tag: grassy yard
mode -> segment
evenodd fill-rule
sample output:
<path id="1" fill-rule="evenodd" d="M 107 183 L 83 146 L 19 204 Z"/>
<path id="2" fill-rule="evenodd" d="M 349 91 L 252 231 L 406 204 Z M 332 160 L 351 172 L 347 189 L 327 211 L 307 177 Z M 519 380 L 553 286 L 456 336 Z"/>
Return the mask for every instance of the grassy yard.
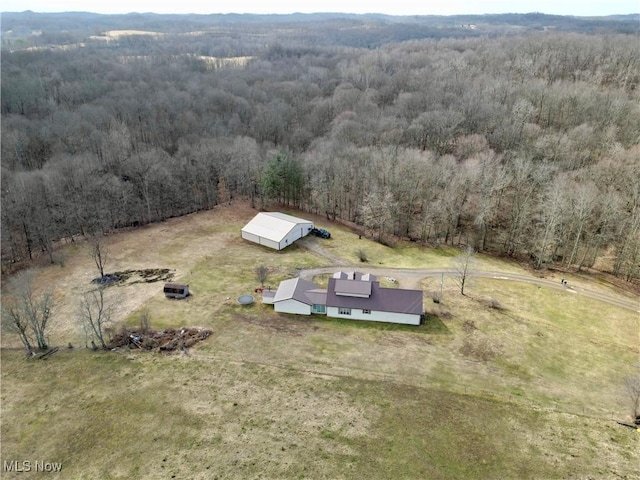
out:
<path id="1" fill-rule="evenodd" d="M 323 249 L 333 256 L 344 260 L 349 263 L 364 269 L 369 265 L 376 267 L 411 268 L 450 268 L 453 258 L 461 253 L 461 251 L 449 245 L 443 245 L 436 248 L 425 248 L 414 242 L 400 241 L 392 248 L 376 242 L 370 237 L 363 236 L 351 230 L 329 222 L 321 217 L 313 216 L 313 219 L 317 226 L 329 230 L 331 234 L 331 239 L 319 241 Z M 490 256 L 479 255 L 476 262 L 478 269 L 497 270 L 513 273 L 524 273 L 524 269 L 516 263 L 494 258 Z M 368 259 L 367 263 L 361 263 L 359 255 L 360 250 L 364 251 Z M 293 211 L 288 211 L 293 215 L 301 215 Z"/>
<path id="2" fill-rule="evenodd" d="M 254 267 L 264 265 L 271 271 L 266 283 L 274 286 L 300 269 L 326 265 L 328 258 L 296 245 L 280 253 L 240 240 L 239 229 L 255 212 L 240 204 L 113 236 L 110 240 L 113 253 L 110 271 L 132 268 L 172 268 L 177 281 L 188 283 L 194 294 L 185 301 L 165 300 L 158 283 L 111 287 L 109 294 L 119 302 L 118 321 L 136 325 L 143 311 L 148 312 L 153 327 L 204 326 L 214 334 L 187 354 L 166 355 L 126 350 L 93 353 L 83 348 L 63 349 L 46 360 L 27 360 L 10 337 L 3 335 L 2 363 L 1 460 L 63 462 L 63 471 L 46 478 L 185 478 L 460 479 L 638 478 L 638 432 L 615 424 L 630 414 L 623 379 L 637 368 L 638 314 L 561 291 L 491 279 L 474 279 L 465 298 L 447 283 L 442 304 L 425 303 L 428 313 L 425 325 L 411 327 L 276 314 L 268 305 L 239 306 L 235 298 L 258 287 Z M 356 246 L 367 249 L 372 265 L 423 268 L 449 267 L 455 251 L 402 245 L 390 250 L 337 225 L 319 223 L 333 233 L 331 241 L 316 240 L 332 256 L 357 265 Z M 90 261 L 82 246 L 74 245 L 64 267 L 46 267 L 37 273 L 44 284 L 58 278 L 55 344 L 80 343 L 72 309 L 92 276 Z M 525 272 L 519 266 L 484 257 L 482 268 L 517 273 Z M 420 286 L 427 292 L 439 289 L 439 279 L 424 279 Z M 615 293 L 611 286 L 592 283 L 590 289 Z M 19 478 L 37 477 L 35 473 L 22 473 Z"/>
<path id="3" fill-rule="evenodd" d="M 515 402 L 450 392 L 445 389 L 419 387 L 387 380 L 366 380 L 354 375 L 329 375 L 301 369 L 226 358 L 223 353 L 188 357 L 76 352 L 63 352 L 52 361 L 29 363 L 19 354 L 2 352 L 3 371 L 2 459 L 44 459 L 63 463 L 63 471 L 57 478 L 217 478 L 491 478 L 566 478 L 574 475 L 607 478 L 613 473 L 633 475 L 638 434 L 605 419 L 527 407 Z"/>

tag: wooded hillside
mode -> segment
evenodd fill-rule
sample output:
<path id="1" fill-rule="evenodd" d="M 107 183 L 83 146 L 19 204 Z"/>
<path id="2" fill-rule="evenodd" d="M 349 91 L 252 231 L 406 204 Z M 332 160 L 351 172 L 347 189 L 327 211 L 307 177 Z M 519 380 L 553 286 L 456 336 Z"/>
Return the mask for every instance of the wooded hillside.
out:
<path id="1" fill-rule="evenodd" d="M 2 15 L 2 261 L 5 268 L 44 251 L 53 262 L 56 241 L 77 235 L 138 225 L 209 208 L 235 197 L 248 197 L 258 207 L 271 200 L 358 224 L 383 241 L 393 235 L 427 243 L 471 244 L 477 249 L 530 260 L 536 266 L 598 267 L 631 281 L 640 278 L 640 48 L 635 17 L 584 19 L 545 16 L 403 17 L 341 15 L 243 16 L 114 16 L 24 13 Z"/>

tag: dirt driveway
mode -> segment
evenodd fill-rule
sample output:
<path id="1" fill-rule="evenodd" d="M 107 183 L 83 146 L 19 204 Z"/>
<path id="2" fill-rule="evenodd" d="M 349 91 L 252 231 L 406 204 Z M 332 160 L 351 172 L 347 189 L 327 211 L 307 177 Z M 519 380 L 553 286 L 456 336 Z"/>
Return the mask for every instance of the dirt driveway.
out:
<path id="1" fill-rule="evenodd" d="M 487 278 L 496 280 L 511 281 L 533 284 L 543 287 L 561 290 L 609 303 L 613 305 L 640 313 L 640 301 L 608 295 L 581 287 L 531 276 L 493 271 L 473 271 L 473 278 Z M 452 269 L 414 269 L 382 268 L 367 266 L 366 270 L 371 272 L 380 277 L 390 277 L 396 279 L 402 288 L 418 288 L 420 281 L 426 278 L 435 278 L 443 276 L 447 278 L 456 278 L 456 272 Z M 316 275 L 332 273 L 344 268 L 345 264 L 339 264 L 332 267 L 325 267 L 301 270 L 299 276 L 310 281 Z"/>

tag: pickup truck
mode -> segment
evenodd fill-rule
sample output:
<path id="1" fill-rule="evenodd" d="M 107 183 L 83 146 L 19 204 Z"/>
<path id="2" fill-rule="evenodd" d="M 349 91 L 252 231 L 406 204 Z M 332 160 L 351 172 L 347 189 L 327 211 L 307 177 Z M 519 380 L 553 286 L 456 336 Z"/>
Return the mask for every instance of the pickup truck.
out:
<path id="1" fill-rule="evenodd" d="M 318 237 L 324 238 L 327 239 L 331 238 L 331 234 L 327 230 L 319 228 L 313 228 L 310 233 Z"/>

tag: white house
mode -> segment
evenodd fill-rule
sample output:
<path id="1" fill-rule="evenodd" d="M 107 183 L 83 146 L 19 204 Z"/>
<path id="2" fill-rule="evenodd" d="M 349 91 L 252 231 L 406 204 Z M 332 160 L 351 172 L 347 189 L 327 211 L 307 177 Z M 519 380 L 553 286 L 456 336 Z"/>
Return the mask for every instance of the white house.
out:
<path id="1" fill-rule="evenodd" d="M 298 278 L 282 281 L 272 299 L 264 299 L 264 303 L 273 303 L 276 311 L 280 312 L 309 315 L 313 313 L 325 314 L 330 317 L 382 322 L 419 325 L 423 314 L 423 291 L 381 287 L 374 275 L 355 272 L 337 272 L 329 281 L 327 290 L 321 289 L 311 282 Z"/>
<path id="2" fill-rule="evenodd" d="M 241 229 L 241 234 L 242 238 L 277 250 L 281 250 L 290 245 L 300 238 L 308 235 L 313 228 L 313 222 L 289 215 L 277 212 L 260 212 L 252 220 Z"/>
<path id="3" fill-rule="evenodd" d="M 416 325 L 420 324 L 423 311 L 423 292 L 419 290 L 381 287 L 375 276 L 368 274 L 337 272 L 329 281 L 327 292 L 327 316 L 338 318 Z"/>
<path id="4" fill-rule="evenodd" d="M 300 278 L 293 278 L 281 282 L 272 301 L 266 303 L 273 303 L 275 311 L 285 313 L 308 315 L 312 313 L 325 313 L 325 306 L 327 294 L 326 290 L 320 289 L 313 283 Z"/>

